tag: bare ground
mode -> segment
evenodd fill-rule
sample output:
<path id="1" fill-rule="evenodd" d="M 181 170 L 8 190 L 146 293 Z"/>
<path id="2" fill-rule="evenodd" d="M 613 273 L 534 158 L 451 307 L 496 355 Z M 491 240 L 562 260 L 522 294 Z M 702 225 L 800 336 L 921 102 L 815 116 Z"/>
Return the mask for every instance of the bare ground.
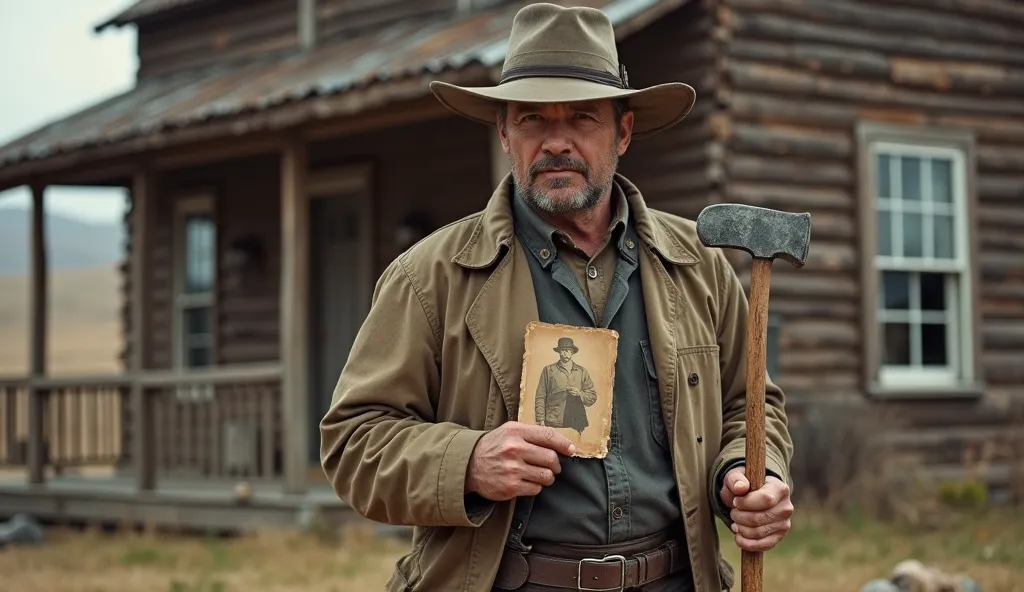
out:
<path id="1" fill-rule="evenodd" d="M 37 548 L 16 548 L 0 552 L 0 569 L 6 589 L 23 591 L 114 592 L 146 590 L 167 592 L 258 590 L 286 592 L 382 590 L 396 560 L 407 548 L 405 543 L 375 537 L 355 528 L 332 540 L 288 533 L 267 533 L 236 539 L 188 538 L 139 534 L 103 534 L 94 532 L 50 531 L 48 545 Z M 799 592 L 856 592 L 867 580 L 886 575 L 898 561 L 912 557 L 949 571 L 970 574 L 986 592 L 1018 592 L 1024 590 L 1024 516 L 1007 510 L 966 517 L 938 531 L 912 532 L 891 525 L 839 519 L 806 510 L 796 520 L 792 534 L 766 557 L 764 590 Z M 739 555 L 723 528 L 728 557 L 734 566 L 739 567 Z"/>

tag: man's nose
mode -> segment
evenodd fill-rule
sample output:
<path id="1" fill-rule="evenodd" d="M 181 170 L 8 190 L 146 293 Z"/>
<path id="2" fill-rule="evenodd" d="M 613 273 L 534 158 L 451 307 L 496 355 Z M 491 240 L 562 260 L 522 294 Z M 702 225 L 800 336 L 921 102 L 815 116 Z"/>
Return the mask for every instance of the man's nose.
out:
<path id="1" fill-rule="evenodd" d="M 556 121 L 549 123 L 543 147 L 544 151 L 553 154 L 567 154 L 571 153 L 573 146 L 568 133 L 568 127 L 564 122 Z"/>

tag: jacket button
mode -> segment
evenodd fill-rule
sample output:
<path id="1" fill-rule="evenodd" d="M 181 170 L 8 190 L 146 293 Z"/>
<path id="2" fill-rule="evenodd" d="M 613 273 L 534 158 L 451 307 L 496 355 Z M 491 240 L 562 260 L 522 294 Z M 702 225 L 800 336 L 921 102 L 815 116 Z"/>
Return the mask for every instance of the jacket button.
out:
<path id="1" fill-rule="evenodd" d="M 617 520 L 621 518 L 623 514 L 623 510 L 619 507 L 615 507 L 613 510 L 612 514 L 613 518 Z"/>
<path id="2" fill-rule="evenodd" d="M 690 373 L 688 379 L 688 384 L 691 386 L 696 386 L 699 382 L 699 376 L 695 373 Z"/>

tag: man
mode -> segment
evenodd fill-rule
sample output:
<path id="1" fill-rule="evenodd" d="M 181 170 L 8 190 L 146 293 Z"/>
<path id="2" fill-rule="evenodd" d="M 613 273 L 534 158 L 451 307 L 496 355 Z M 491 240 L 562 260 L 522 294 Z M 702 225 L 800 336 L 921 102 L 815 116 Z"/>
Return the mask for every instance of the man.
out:
<path id="1" fill-rule="evenodd" d="M 788 466 L 792 451 L 782 392 L 769 379 L 766 393 L 767 483 L 754 492 L 743 477 L 746 295 L 722 252 L 701 246 L 693 222 L 647 208 L 638 188 L 615 170 L 632 139 L 663 131 L 684 118 L 695 102 L 694 90 L 681 82 L 631 90 L 618 60 L 611 22 L 600 10 L 532 4 L 520 10 L 513 24 L 501 82 L 491 88 L 465 88 L 433 82 L 433 94 L 456 113 L 496 127 L 512 169 L 481 212 L 437 230 L 387 267 L 375 288 L 372 307 L 356 339 L 321 426 L 323 467 L 337 494 L 359 514 L 381 522 L 415 526 L 411 551 L 399 560 L 387 589 L 444 591 L 617 589 L 713 592 L 733 586 L 733 570 L 720 556 L 715 516 L 732 527 L 737 546 L 768 551 L 788 532 L 792 510 Z M 526 326 L 537 321 L 610 328 L 619 331 L 610 448 L 604 459 L 572 458 L 574 446 L 553 428 L 517 423 Z"/>
<path id="2" fill-rule="evenodd" d="M 551 364 L 542 369 L 535 397 L 535 419 L 537 424 L 552 427 L 564 427 L 573 429 L 581 434 L 589 424 L 585 407 L 591 406 L 598 400 L 592 380 L 587 370 L 574 362 L 571 357 L 579 351 L 570 337 L 559 338 L 558 345 L 552 349 L 559 354 L 559 361 Z"/>

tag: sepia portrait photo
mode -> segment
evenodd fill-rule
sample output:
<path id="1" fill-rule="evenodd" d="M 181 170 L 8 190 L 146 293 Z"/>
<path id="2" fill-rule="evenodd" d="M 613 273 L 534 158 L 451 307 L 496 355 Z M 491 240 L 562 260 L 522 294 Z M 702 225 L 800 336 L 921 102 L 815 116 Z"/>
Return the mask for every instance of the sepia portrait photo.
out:
<path id="1" fill-rule="evenodd" d="M 568 437 L 577 446 L 575 456 L 601 458 L 607 454 L 610 432 L 615 365 L 617 354 L 618 333 L 613 330 L 534 322 L 527 326 L 518 418 L 520 422 L 552 427 Z"/>

